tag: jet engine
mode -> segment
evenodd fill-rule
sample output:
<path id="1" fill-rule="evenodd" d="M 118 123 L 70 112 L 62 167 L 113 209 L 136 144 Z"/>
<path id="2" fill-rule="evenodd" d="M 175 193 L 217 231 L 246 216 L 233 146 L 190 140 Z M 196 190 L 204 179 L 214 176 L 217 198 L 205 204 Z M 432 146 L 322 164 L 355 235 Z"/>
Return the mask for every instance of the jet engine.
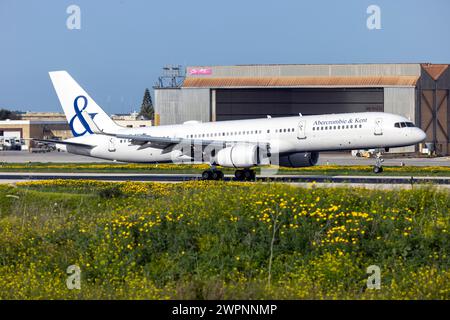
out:
<path id="1" fill-rule="evenodd" d="M 257 145 L 251 144 L 235 144 L 235 145 L 222 149 L 217 152 L 216 160 L 216 164 L 226 167 L 244 168 L 248 168 L 257 165 L 259 162 L 259 149 Z"/>
<path id="2" fill-rule="evenodd" d="M 280 166 L 291 167 L 307 167 L 316 165 L 318 161 L 319 157 L 319 153 L 317 152 L 295 152 L 297 153 L 281 154 L 279 160 L 279 164 Z"/>

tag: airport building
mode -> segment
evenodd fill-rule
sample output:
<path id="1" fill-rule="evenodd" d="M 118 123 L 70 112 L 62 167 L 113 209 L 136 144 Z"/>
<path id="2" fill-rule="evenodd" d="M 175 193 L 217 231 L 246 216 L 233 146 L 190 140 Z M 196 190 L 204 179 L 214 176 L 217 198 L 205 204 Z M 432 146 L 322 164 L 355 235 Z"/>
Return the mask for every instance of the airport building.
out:
<path id="1" fill-rule="evenodd" d="M 254 118 L 286 116 L 352 112 L 383 111 L 402 115 L 410 119 L 423 129 L 427 134 L 426 144 L 417 147 L 397 148 L 390 152 L 417 152 L 426 146 L 435 150 L 437 154 L 450 155 L 450 122 L 449 109 L 450 71 L 447 64 L 417 64 L 359 64 L 325 65 L 249 65 L 227 66 L 195 66 L 187 67 L 184 80 L 179 85 L 167 86 L 158 85 L 154 87 L 155 93 L 155 117 L 161 125 L 182 123 L 191 120 L 196 120 L 204 122 Z"/>
<path id="2" fill-rule="evenodd" d="M 152 121 L 141 116 L 140 117 L 138 112 L 135 111 L 129 114 L 115 114 L 111 116 L 111 119 L 120 126 L 128 128 L 148 127 L 152 126 Z"/>
<path id="3" fill-rule="evenodd" d="M 20 140 L 24 139 L 23 143 L 27 147 L 33 146 L 29 138 L 58 139 L 66 139 L 72 137 L 72 133 L 66 120 L 0 120 L 0 145 L 11 140 Z M 17 141 L 16 144 L 20 143 Z M 22 150 L 27 148 L 22 148 Z"/>
<path id="4" fill-rule="evenodd" d="M 29 112 L 20 114 L 20 120 L 0 120 L 0 151 L 6 144 L 10 145 L 13 141 L 16 145 L 23 144 L 21 148 L 23 150 L 33 146 L 31 138 L 50 139 L 57 139 L 62 140 L 74 137 L 64 114 L 65 113 L 47 112 Z M 112 115 L 112 119 L 119 125 L 128 128 L 147 127 L 152 125 L 152 121 L 144 119 L 138 116 L 138 113 L 134 112 L 130 114 Z"/>

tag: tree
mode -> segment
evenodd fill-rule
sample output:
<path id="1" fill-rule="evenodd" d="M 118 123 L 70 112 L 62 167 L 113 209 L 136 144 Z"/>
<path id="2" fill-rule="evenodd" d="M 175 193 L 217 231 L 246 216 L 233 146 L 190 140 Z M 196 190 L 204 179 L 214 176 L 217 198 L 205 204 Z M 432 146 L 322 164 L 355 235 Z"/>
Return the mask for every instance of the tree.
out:
<path id="1" fill-rule="evenodd" d="M 150 93 L 148 88 L 146 88 L 144 95 L 142 104 L 141 105 L 141 109 L 139 115 L 148 119 L 153 120 L 154 118 L 154 110 Z"/>
<path id="2" fill-rule="evenodd" d="M 5 119 L 16 120 L 20 118 L 20 117 L 17 113 L 6 109 L 0 109 L 0 120 L 7 120 Z"/>

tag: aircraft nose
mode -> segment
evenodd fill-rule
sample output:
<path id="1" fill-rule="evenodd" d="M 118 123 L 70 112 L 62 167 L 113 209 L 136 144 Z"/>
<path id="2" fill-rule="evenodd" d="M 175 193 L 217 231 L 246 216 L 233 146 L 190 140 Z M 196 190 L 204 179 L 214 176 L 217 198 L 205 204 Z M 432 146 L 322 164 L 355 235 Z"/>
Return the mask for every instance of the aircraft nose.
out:
<path id="1" fill-rule="evenodd" d="M 417 133 L 416 133 L 418 141 L 419 142 L 423 142 L 426 138 L 426 134 L 422 129 L 418 128 L 417 129 Z"/>

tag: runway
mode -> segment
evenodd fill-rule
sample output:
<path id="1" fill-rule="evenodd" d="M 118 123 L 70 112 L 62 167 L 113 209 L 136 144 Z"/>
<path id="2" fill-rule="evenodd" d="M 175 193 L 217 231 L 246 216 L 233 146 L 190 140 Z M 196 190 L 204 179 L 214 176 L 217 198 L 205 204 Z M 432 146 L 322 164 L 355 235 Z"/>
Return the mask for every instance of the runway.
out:
<path id="1" fill-rule="evenodd" d="M 34 162 L 49 163 L 119 163 L 117 162 L 111 161 L 78 155 L 71 154 L 66 152 L 52 152 L 40 154 L 31 153 L 26 151 L 0 151 L 0 162 L 11 163 L 32 163 Z M 450 166 L 450 157 L 422 158 L 412 158 L 398 155 L 386 154 L 384 156 L 385 161 L 384 166 L 399 166 L 403 164 L 409 166 Z M 349 152 L 325 152 L 320 153 L 318 165 L 337 165 L 341 166 L 352 165 L 373 165 L 375 160 L 372 158 L 359 158 L 351 156 Z"/>
<path id="2" fill-rule="evenodd" d="M 370 187 L 395 185 L 400 186 L 408 186 L 430 184 L 444 186 L 450 189 L 450 177 L 428 177 L 418 176 L 414 177 L 398 176 L 337 176 L 315 175 L 261 175 L 256 178 L 257 181 L 268 182 L 278 182 L 296 184 L 311 184 L 311 183 L 331 185 L 372 186 Z M 38 180 L 71 179 L 81 180 L 80 179 L 107 181 L 129 181 L 152 182 L 165 182 L 170 183 L 197 180 L 201 180 L 201 174 L 154 174 L 110 173 L 42 173 L 4 172 L 0 174 L 0 183 L 13 183 L 21 181 Z M 233 181 L 234 175 L 225 175 L 224 181 Z"/>

